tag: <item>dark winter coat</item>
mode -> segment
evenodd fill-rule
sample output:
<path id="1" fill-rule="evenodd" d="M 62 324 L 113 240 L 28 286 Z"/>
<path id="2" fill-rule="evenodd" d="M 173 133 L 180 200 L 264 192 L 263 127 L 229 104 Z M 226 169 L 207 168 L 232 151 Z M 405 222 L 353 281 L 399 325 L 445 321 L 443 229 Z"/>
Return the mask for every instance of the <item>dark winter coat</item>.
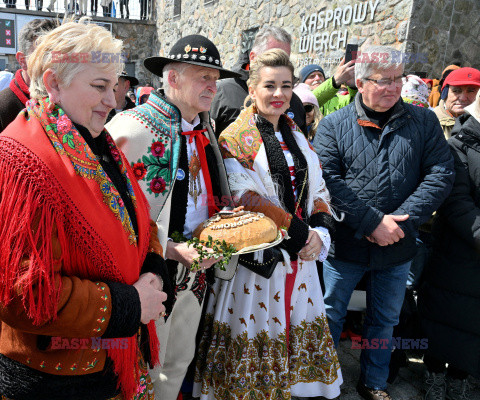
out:
<path id="1" fill-rule="evenodd" d="M 125 98 L 125 107 L 121 110 L 123 111 L 131 109 L 135 107 L 135 103 L 127 96 Z M 107 118 L 106 123 L 108 123 L 117 113 L 116 109 L 112 109 L 108 115 Z"/>
<path id="2" fill-rule="evenodd" d="M 0 133 L 18 116 L 19 112 L 25 108 L 24 104 L 20 100 L 14 92 L 8 87 L 0 91 Z"/>
<path id="3" fill-rule="evenodd" d="M 242 77 L 225 79 L 217 81 L 217 93 L 212 103 L 210 111 L 210 116 L 215 122 L 215 133 L 217 138 L 225 128 L 235 121 L 238 116 L 248 94 L 247 81 L 250 73 L 245 68 L 249 62 L 248 53 L 242 54 L 236 64 L 232 69 L 232 71 L 239 73 Z M 305 133 L 307 132 L 306 121 L 306 116 L 302 101 L 294 92 L 291 101 L 291 106 L 285 113 L 294 120 L 301 130 Z"/>
<path id="4" fill-rule="evenodd" d="M 425 281 L 419 296 L 419 308 L 422 315 L 422 324 L 429 341 L 428 346 L 435 357 L 475 376 L 480 377 L 480 123 L 468 113 L 458 118 L 449 142 L 455 161 L 456 179 L 451 193 L 437 213 L 433 228 L 434 242 L 431 260 L 424 273 Z"/>
<path id="5" fill-rule="evenodd" d="M 354 102 L 324 118 L 319 125 L 313 144 L 322 164 L 324 178 L 336 209 L 345 213 L 345 219 L 336 225 L 336 231 L 330 255 L 341 260 L 368 265 L 372 268 L 384 268 L 401 264 L 411 260 L 416 252 L 416 236 L 419 225 L 426 222 L 450 192 L 454 179 L 453 160 L 437 118 L 431 111 L 405 103 L 400 99 L 393 108 L 391 116 L 382 129 L 368 119 L 357 94 Z M 395 244 L 383 247 L 368 241 L 365 237 L 372 234 L 385 214 L 409 214 L 408 220 L 399 223 L 406 236 Z"/>

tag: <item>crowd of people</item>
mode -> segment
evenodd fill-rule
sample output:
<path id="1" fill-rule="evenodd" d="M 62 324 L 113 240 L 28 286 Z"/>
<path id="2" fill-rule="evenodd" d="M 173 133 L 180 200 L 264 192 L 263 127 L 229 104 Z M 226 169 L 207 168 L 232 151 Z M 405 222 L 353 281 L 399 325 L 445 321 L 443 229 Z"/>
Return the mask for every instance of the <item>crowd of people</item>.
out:
<path id="1" fill-rule="evenodd" d="M 129 19 L 130 17 L 129 0 L 119 0 L 117 4 L 114 0 L 90 0 L 90 16 L 97 16 L 100 4 L 103 17 L 124 18 Z M 86 16 L 88 12 L 88 0 L 64 0 L 64 13 Z M 56 0 L 52 0 L 44 6 L 44 0 L 34 0 L 33 8 L 40 11 L 56 12 L 60 11 L 55 6 Z M 139 0 L 140 8 L 139 20 L 146 20 L 149 16 L 151 9 L 151 2 L 148 0 Z M 17 0 L 3 0 L 6 8 L 17 8 Z M 24 6 L 26 10 L 30 10 L 30 0 L 25 0 Z"/>
<path id="2" fill-rule="evenodd" d="M 0 396 L 2 400 L 43 399 L 114 400 L 147 399 L 340 399 L 343 370 L 337 352 L 353 291 L 363 282 L 367 300 L 361 333 L 360 374 L 356 390 L 366 400 L 392 400 L 386 385 L 394 381 L 395 332 L 404 334 L 405 302 L 418 303 L 420 337 L 425 339 L 425 400 L 469 400 L 469 375 L 480 377 L 480 162 L 480 70 L 450 65 L 438 81 L 407 74 L 389 46 L 362 47 L 362 60 L 342 61 L 330 78 L 319 65 L 304 66 L 297 80 L 290 57 L 292 39 L 284 29 L 267 25 L 259 31 L 249 53 L 242 54 L 233 70 L 225 69 L 216 45 L 200 34 L 180 38 L 165 56 L 144 59 L 145 69 L 162 78 L 162 88 L 138 87 L 140 81 L 125 71 L 122 61 L 104 58 L 101 62 L 59 62 L 54 54 L 121 53 L 122 42 L 84 17 L 79 22 L 35 20 L 23 27 L 17 59 L 21 67 L 0 95 Z M 224 271 L 216 267 L 220 255 L 210 248 L 201 251 L 190 243 L 198 226 L 216 213 L 234 210 L 261 212 L 287 233 L 280 245 L 231 258 Z"/>

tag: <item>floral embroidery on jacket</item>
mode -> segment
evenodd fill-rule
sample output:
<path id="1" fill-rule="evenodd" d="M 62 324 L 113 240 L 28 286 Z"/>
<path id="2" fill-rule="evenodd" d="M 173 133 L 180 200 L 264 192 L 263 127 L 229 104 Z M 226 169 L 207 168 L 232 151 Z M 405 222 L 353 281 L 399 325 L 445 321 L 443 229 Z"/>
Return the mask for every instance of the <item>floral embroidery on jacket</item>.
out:
<path id="1" fill-rule="evenodd" d="M 207 285 L 206 282 L 206 275 L 204 271 L 199 271 L 195 274 L 195 278 L 191 289 L 193 293 L 197 299 L 200 306 L 201 306 L 205 293 Z"/>
<path id="2" fill-rule="evenodd" d="M 145 177 L 147 172 L 146 168 L 144 164 L 140 162 L 141 163 L 134 163 L 132 167 L 135 177 L 137 180 L 141 180 Z"/>
<path id="3" fill-rule="evenodd" d="M 206 282 L 206 275 L 204 271 L 196 271 L 195 275 L 192 283 L 190 289 L 194 295 L 197 299 L 200 306 L 204 298 L 205 293 L 207 285 Z M 178 292 L 183 291 L 189 289 L 189 283 L 191 279 L 191 273 L 187 272 L 182 280 L 175 288 L 175 299 Z"/>
<path id="4" fill-rule="evenodd" d="M 182 280 L 175 288 L 175 299 L 176 297 L 178 292 L 183 291 L 188 289 L 188 282 L 190 281 L 190 277 L 188 272 L 187 272 Z"/>
<path id="5" fill-rule="evenodd" d="M 181 118 L 179 110 L 174 106 L 166 101 L 159 92 L 153 91 L 145 104 L 123 112 L 123 116 L 132 118 L 141 126 L 148 130 L 147 135 L 152 138 L 147 140 L 141 157 L 131 163 L 136 179 L 143 182 L 142 186 L 150 202 L 154 198 L 165 199 L 171 190 L 176 176 L 180 147 Z"/>
<path id="6" fill-rule="evenodd" d="M 148 154 L 143 156 L 133 165 L 136 166 L 140 177 L 138 180 L 145 180 L 148 185 L 146 191 L 157 196 L 161 194 L 165 195 L 167 183 L 171 181 L 170 159 L 171 153 L 170 149 L 165 149 L 165 145 L 160 141 L 154 140 L 148 150 Z"/>

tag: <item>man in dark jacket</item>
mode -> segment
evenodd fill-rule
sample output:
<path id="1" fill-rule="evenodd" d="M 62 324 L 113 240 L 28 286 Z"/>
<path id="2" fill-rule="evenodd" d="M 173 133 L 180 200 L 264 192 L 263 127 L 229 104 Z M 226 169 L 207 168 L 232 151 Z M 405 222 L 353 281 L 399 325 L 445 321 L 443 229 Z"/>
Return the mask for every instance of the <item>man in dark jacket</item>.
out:
<path id="1" fill-rule="evenodd" d="M 473 398 L 469 393 L 468 374 L 480 377 L 480 191 L 480 91 L 475 100 L 458 118 L 448 142 L 454 156 L 456 176 L 452 191 L 437 213 L 433 227 L 433 247 L 432 256 L 424 271 L 424 282 L 418 297 L 423 330 L 428 340 L 428 348 L 423 359 L 427 369 L 425 382 L 426 400 L 439 399 L 459 400 Z"/>
<path id="2" fill-rule="evenodd" d="M 291 51 L 291 36 L 282 28 L 267 26 L 260 30 L 257 34 L 250 53 L 240 53 L 240 57 L 236 64 L 231 70 L 239 74 L 241 77 L 222 80 L 217 85 L 217 93 L 212 103 L 210 113 L 211 117 L 215 122 L 215 133 L 218 138 L 222 131 L 237 118 L 248 94 L 247 79 L 248 81 L 250 63 L 254 62 L 256 57 L 266 51 L 275 48 L 280 48 L 290 55 Z M 306 116 L 303 104 L 299 97 L 294 93 L 292 96 L 290 107 L 285 113 L 294 120 L 301 130 L 305 133 L 307 132 L 306 123 Z"/>
<path id="3" fill-rule="evenodd" d="M 21 67 L 15 74 L 15 78 L 10 83 L 9 87 L 0 92 L 0 132 L 2 132 L 17 116 L 20 111 L 25 108 L 25 104 L 30 98 L 30 94 L 29 90 L 30 80 L 27 69 L 26 57 L 34 51 L 35 47 L 35 42 L 38 36 L 57 27 L 57 23 L 53 20 L 41 19 L 34 19 L 25 25 L 19 33 L 18 50 L 16 54 L 16 58 Z"/>
<path id="4" fill-rule="evenodd" d="M 118 78 L 118 84 L 116 89 L 115 96 L 117 104 L 115 108 L 111 110 L 107 118 L 106 122 L 108 123 L 117 113 L 134 108 L 135 104 L 127 95 L 127 93 L 130 89 L 139 84 L 138 79 L 133 76 L 128 75 L 127 71 L 123 71 Z"/>
<path id="5" fill-rule="evenodd" d="M 323 119 L 313 143 L 322 163 L 324 176 L 335 207 L 344 214 L 344 220 L 336 225 L 335 243 L 328 259 L 324 263 L 325 305 L 333 340 L 338 343 L 349 300 L 356 285 L 365 273 L 369 271 L 367 283 L 367 314 L 364 325 L 361 361 L 361 375 L 357 390 L 364 399 L 388 400 L 393 398 L 385 391 L 391 352 L 393 327 L 397 324 L 404 296 L 411 261 L 416 252 L 415 240 L 418 226 L 428 219 L 450 192 L 454 178 L 453 160 L 437 119 L 431 111 L 403 103 L 400 97 L 402 83 L 403 65 L 394 61 L 394 49 L 378 46 L 363 51 L 355 66 L 356 83 L 359 91 L 354 102 Z"/>

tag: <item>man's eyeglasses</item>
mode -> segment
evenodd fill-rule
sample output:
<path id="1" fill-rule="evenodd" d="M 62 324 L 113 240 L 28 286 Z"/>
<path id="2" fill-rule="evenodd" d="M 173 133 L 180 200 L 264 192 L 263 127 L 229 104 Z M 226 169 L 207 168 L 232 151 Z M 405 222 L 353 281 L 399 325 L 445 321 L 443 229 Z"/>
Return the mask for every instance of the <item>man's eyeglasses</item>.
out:
<path id="1" fill-rule="evenodd" d="M 383 78 L 379 80 L 368 78 L 364 78 L 364 80 L 373 82 L 374 83 L 379 87 L 380 87 L 384 88 L 389 86 L 393 83 L 397 86 L 402 86 L 403 82 L 402 80 L 403 76 L 404 75 L 396 77 L 393 79 L 387 78 Z"/>
<path id="2" fill-rule="evenodd" d="M 308 105 L 304 105 L 304 109 L 306 113 L 310 113 L 312 110 L 313 112 L 314 106 L 310 104 L 306 104 Z"/>

